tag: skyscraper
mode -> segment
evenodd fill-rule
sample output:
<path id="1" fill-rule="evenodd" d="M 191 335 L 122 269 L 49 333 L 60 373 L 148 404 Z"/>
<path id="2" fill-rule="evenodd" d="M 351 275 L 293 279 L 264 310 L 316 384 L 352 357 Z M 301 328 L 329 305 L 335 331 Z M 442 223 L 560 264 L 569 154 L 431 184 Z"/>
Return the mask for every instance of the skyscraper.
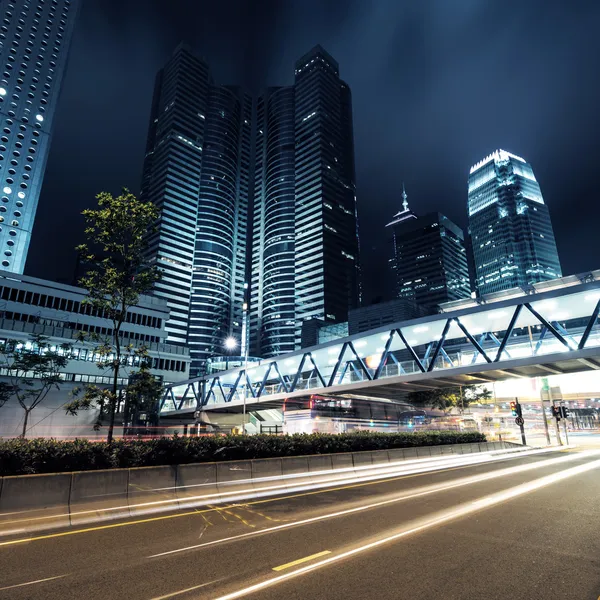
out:
<path id="1" fill-rule="evenodd" d="M 359 301 L 359 252 L 357 228 L 351 94 L 348 85 L 340 79 L 338 64 L 322 47 L 316 46 L 296 63 L 294 86 L 269 89 L 258 103 L 252 275 L 251 325 L 253 351 L 267 357 L 300 346 L 302 321 L 314 318 L 336 323 L 347 320 L 348 310 L 357 306 Z"/>
<path id="2" fill-rule="evenodd" d="M 468 213 L 476 283 L 479 293 L 484 294 L 561 277 L 561 269 L 549 213 L 531 166 L 522 158 L 502 150 L 497 150 L 471 168 L 468 183 Z"/>
<path id="3" fill-rule="evenodd" d="M 142 183 L 142 197 L 155 203 L 160 211 L 158 231 L 149 238 L 149 252 L 163 272 L 163 278 L 156 284 L 155 295 L 166 298 L 171 310 L 171 318 L 167 325 L 168 341 L 188 344 L 192 359 L 192 375 L 200 373 L 207 357 L 222 353 L 224 340 L 231 335 L 241 342 L 242 318 L 246 269 L 246 246 L 251 138 L 252 100 L 241 88 L 215 85 L 206 63 L 192 54 L 188 47 L 180 45 L 156 79 Z"/>
<path id="4" fill-rule="evenodd" d="M 23 274 L 48 155 L 53 127 L 54 115 L 66 66 L 79 0 L 54 0 L 45 2 L 30 0 L 4 0 L 0 6 L 0 63 L 2 70 L 0 78 L 0 263 L 3 270 Z"/>
<path id="5" fill-rule="evenodd" d="M 289 87 L 269 88 L 258 100 L 257 107 L 254 202 L 253 221 L 252 270 L 250 313 L 251 347 L 255 355 L 273 356 L 294 350 L 296 344 L 294 247 L 295 231 L 295 168 L 294 87 Z"/>
<path id="6" fill-rule="evenodd" d="M 436 212 L 419 217 L 408 208 L 408 202 L 406 193 L 403 188 L 403 210 L 396 214 L 387 227 L 392 228 L 394 252 L 392 263 L 396 279 L 396 297 L 411 300 L 421 307 L 433 308 L 441 303 L 470 297 L 469 277 L 463 231 L 448 218 Z"/>

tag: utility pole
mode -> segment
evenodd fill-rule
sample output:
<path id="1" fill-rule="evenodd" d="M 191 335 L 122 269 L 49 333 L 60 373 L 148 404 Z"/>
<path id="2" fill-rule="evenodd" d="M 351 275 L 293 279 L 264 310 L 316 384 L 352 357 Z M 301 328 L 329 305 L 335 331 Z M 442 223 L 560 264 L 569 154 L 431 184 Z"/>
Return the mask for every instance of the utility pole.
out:
<path id="1" fill-rule="evenodd" d="M 549 401 L 552 407 L 552 411 L 555 418 L 556 436 L 558 445 L 563 446 L 560 434 L 559 422 L 559 418 L 557 415 L 557 408 L 553 399 L 552 394 L 551 387 L 548 385 L 547 378 L 544 378 L 548 387 L 548 393 Z"/>
<path id="2" fill-rule="evenodd" d="M 550 394 L 548 382 L 548 378 L 542 378 L 542 389 L 540 393 L 541 401 L 541 405 L 544 425 L 547 444 L 549 446 L 551 445 L 551 441 L 549 432 L 548 421 L 545 406 L 544 391 L 548 391 L 548 394 Z M 529 332 L 531 337 L 531 331 L 529 327 Z"/>

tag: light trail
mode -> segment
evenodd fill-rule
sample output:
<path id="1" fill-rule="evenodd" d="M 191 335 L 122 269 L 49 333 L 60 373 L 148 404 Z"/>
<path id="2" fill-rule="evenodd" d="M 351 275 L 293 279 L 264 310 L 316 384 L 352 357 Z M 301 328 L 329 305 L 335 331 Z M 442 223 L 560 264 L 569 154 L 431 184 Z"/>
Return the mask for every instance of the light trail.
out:
<path id="1" fill-rule="evenodd" d="M 276 577 L 271 578 L 231 593 L 219 597 L 215 600 L 235 600 L 288 580 L 358 555 L 381 546 L 439 525 L 443 524 L 529 493 L 600 467 L 600 460 L 596 460 L 589 463 L 568 469 L 559 473 L 546 476 L 482 498 L 477 501 L 444 512 L 439 516 L 407 529 L 341 553 L 334 556 Z"/>
<path id="2" fill-rule="evenodd" d="M 541 467 L 553 466 L 587 457 L 595 452 L 589 451 L 525 465 L 511 467 L 491 473 L 463 478 L 453 483 L 444 485 L 443 484 L 430 486 L 410 493 L 397 496 L 393 498 L 348 509 L 325 514 L 284 524 L 216 540 L 155 554 L 146 558 L 157 558 L 237 540 L 275 532 L 294 527 L 312 524 L 317 522 L 361 512 L 445 491 L 537 469 Z"/>
<path id="3" fill-rule="evenodd" d="M 61 575 L 42 579 L 24 583 L 12 585 L 0 588 L 0 591 L 3 591 L 16 588 L 28 586 L 59 579 L 67 577 L 66 573 L 65 575 Z"/>
<path id="4" fill-rule="evenodd" d="M 187 497 L 161 500 L 80 511 L 15 519 L 0 522 L 1 526 L 16 525 L 15 529 L 0 531 L 0 535 L 13 535 L 18 532 L 18 524 L 40 522 L 72 517 L 79 518 L 89 515 L 94 517 L 92 521 L 116 519 L 122 517 L 118 512 L 136 510 L 140 515 L 228 502 L 235 502 L 243 499 L 264 497 L 286 492 L 297 492 L 334 486 L 392 478 L 403 475 L 436 471 L 456 466 L 468 466 L 513 458 L 518 458 L 557 451 L 556 447 L 542 449 L 507 451 L 503 450 L 480 453 L 457 455 L 450 455 L 387 463 L 324 471 L 318 471 L 295 474 L 208 484 L 218 488 L 246 484 L 248 488 Z M 146 491 L 149 492 L 181 491 L 195 486 L 155 488 Z M 280 485 L 267 485 L 255 489 L 255 485 L 271 481 Z M 97 516 L 99 511 L 107 514 L 101 517 Z M 291 482 L 296 479 L 301 480 L 295 484 Z"/>

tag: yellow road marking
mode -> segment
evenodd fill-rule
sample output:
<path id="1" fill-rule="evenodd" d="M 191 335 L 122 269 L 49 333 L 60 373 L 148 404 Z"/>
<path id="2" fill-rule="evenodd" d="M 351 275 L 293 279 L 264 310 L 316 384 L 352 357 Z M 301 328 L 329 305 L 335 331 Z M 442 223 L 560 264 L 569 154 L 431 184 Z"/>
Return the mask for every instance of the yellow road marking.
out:
<path id="1" fill-rule="evenodd" d="M 321 552 L 287 563 L 274 568 L 271 570 L 277 571 L 281 571 L 286 569 L 297 565 L 331 553 L 332 552 L 327 550 Z"/>
<path id="2" fill-rule="evenodd" d="M 215 507 L 203 510 L 197 510 L 170 515 L 166 515 L 118 523 L 114 523 L 81 529 L 12 540 L 0 542 L 0 547 L 9 546 L 30 542 L 111 529 L 171 519 L 213 512 L 218 513 L 224 509 Z M 278 496 L 246 503 L 247 506 L 268 503 L 326 493 L 385 483 L 437 473 L 443 473 L 480 465 L 473 464 L 432 471 L 428 471 L 391 478 L 384 478 L 378 480 L 318 490 L 285 496 Z M 229 508 L 240 505 L 234 504 L 224 507 Z"/>

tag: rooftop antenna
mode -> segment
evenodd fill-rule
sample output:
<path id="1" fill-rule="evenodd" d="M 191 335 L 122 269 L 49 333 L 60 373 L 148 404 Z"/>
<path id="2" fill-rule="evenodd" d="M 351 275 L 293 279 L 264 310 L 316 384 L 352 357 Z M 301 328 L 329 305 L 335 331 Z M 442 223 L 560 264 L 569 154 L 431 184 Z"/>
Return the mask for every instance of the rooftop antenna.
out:
<path id="1" fill-rule="evenodd" d="M 403 200 L 402 205 L 403 205 L 403 209 L 405 212 L 408 211 L 408 206 L 407 195 L 405 190 L 404 181 L 403 184 L 403 189 L 402 196 Z"/>

